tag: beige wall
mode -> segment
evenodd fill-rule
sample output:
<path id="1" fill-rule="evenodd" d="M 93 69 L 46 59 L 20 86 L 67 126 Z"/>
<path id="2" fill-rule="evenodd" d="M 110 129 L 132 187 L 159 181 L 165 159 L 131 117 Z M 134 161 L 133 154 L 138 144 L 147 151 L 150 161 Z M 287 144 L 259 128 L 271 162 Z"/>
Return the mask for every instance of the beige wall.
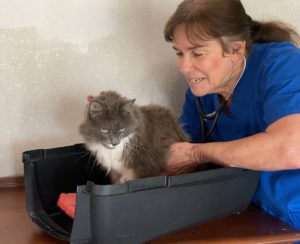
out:
<path id="1" fill-rule="evenodd" d="M 26 150 L 63 146 L 81 142 L 77 129 L 82 119 L 87 95 L 96 94 L 103 89 L 114 89 L 131 98 L 137 98 L 137 104 L 158 103 L 172 108 L 176 113 L 180 113 L 185 85 L 175 66 L 175 57 L 170 45 L 164 42 L 162 31 L 168 16 L 173 12 L 180 0 L 32 0 L 0 0 L 0 150 L 0 177 L 24 174 L 21 159 L 21 153 Z M 300 30 L 299 0 L 267 0 L 263 1 L 251 0 L 244 1 L 246 8 L 253 17 L 268 19 L 272 17 L 288 21 Z"/>

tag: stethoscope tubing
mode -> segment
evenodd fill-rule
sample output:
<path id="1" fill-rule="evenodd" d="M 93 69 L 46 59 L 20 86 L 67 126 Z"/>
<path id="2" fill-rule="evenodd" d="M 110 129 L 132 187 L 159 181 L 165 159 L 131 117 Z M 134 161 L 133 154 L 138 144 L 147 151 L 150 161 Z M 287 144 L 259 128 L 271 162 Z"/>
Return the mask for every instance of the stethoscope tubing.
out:
<path id="1" fill-rule="evenodd" d="M 207 142 L 210 137 L 211 137 L 212 133 L 213 130 L 216 125 L 217 121 L 219 118 L 220 114 L 224 108 L 228 101 L 229 100 L 223 100 L 222 104 L 219 107 L 219 108 L 212 113 L 208 115 L 205 114 L 204 111 L 202 103 L 200 97 L 196 97 L 196 105 L 198 112 L 200 121 L 201 137 L 201 142 L 203 143 Z M 207 127 L 206 122 L 208 120 L 212 120 L 212 122 L 210 126 L 207 131 Z"/>

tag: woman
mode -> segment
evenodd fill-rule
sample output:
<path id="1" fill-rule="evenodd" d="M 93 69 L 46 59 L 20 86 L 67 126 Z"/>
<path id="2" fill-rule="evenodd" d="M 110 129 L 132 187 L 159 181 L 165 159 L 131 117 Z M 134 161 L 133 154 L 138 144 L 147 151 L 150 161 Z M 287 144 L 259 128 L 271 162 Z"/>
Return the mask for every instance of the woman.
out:
<path id="1" fill-rule="evenodd" d="M 165 39 L 172 43 L 177 56 L 177 67 L 185 77 L 189 86 L 186 95 L 181 119 L 183 127 L 191 137 L 193 143 L 177 143 L 171 147 L 166 169 L 167 174 L 177 174 L 187 172 L 201 163 L 214 162 L 221 165 L 245 168 L 262 171 L 259 185 L 253 200 L 267 212 L 287 222 L 300 230 L 300 70 L 300 50 L 296 46 L 300 41 L 299 35 L 288 26 L 278 22 L 261 23 L 253 20 L 248 16 L 239 0 L 185 0 L 178 7 L 167 23 L 165 29 Z"/>

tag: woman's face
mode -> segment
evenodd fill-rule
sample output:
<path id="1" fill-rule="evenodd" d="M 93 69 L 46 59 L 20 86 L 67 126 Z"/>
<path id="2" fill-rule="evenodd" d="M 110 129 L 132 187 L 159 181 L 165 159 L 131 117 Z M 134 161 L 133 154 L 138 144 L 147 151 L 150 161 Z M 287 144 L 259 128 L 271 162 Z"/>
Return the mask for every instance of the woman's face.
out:
<path id="1" fill-rule="evenodd" d="M 193 94 L 197 96 L 202 96 L 211 93 L 218 93 L 226 97 L 234 85 L 231 78 L 235 69 L 232 59 L 232 54 L 224 53 L 221 45 L 218 40 L 200 41 L 194 44 L 189 41 L 186 35 L 184 25 L 180 25 L 175 30 L 173 38 L 173 47 L 176 52 L 177 57 L 176 62 L 179 70 L 184 75 Z"/>

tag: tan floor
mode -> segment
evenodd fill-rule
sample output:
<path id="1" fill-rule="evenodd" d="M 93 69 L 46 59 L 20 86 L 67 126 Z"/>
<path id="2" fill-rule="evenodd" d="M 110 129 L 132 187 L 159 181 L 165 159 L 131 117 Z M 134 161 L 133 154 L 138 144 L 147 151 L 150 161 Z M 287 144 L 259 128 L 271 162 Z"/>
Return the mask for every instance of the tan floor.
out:
<path id="1" fill-rule="evenodd" d="M 27 214 L 25 204 L 25 196 L 23 187 L 18 187 L 14 188 L 6 188 L 0 189 L 0 243 L 7 244 L 65 244 L 69 242 L 58 240 L 52 237 L 45 233 L 34 223 L 31 220 Z"/>

